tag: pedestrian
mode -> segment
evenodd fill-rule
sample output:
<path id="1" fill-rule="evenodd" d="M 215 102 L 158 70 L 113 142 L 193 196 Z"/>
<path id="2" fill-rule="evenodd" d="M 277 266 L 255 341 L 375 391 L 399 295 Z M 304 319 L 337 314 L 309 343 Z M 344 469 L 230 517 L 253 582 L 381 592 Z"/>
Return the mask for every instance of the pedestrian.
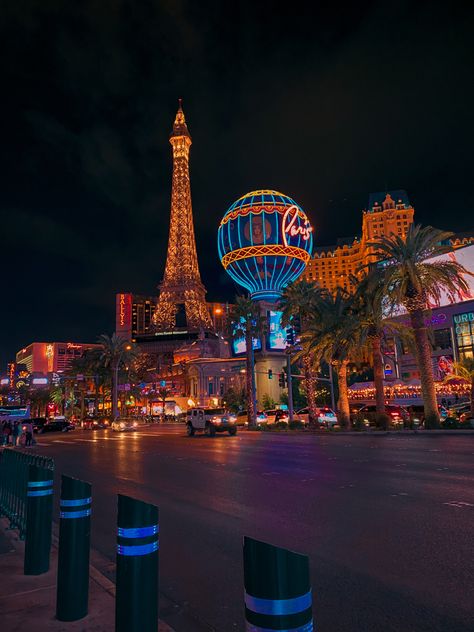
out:
<path id="1" fill-rule="evenodd" d="M 3 425 L 2 434 L 2 445 L 7 446 L 9 445 L 10 441 L 10 437 L 12 430 L 10 422 L 7 420 L 5 420 Z"/>
<path id="2" fill-rule="evenodd" d="M 32 443 L 33 435 L 33 430 L 32 425 L 30 421 L 26 421 L 24 424 L 26 436 L 25 439 L 25 447 L 31 447 Z"/>
<path id="3" fill-rule="evenodd" d="M 22 428 L 20 422 L 15 420 L 12 432 L 12 444 L 15 448 L 18 445 L 20 437 L 22 432 Z"/>

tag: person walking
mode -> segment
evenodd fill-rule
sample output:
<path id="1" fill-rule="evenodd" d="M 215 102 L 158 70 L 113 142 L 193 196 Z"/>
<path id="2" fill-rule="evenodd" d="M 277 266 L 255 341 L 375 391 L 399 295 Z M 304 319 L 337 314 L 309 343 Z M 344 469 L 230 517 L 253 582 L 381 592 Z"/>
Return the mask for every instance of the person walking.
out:
<path id="1" fill-rule="evenodd" d="M 31 422 L 29 420 L 24 423 L 26 434 L 25 443 L 25 447 L 31 447 L 33 438 L 33 430 Z"/>
<path id="2" fill-rule="evenodd" d="M 12 444 L 15 448 L 19 443 L 19 439 L 21 435 L 22 431 L 22 429 L 21 425 L 19 421 L 15 421 L 13 426 L 12 435 Z"/>
<path id="3" fill-rule="evenodd" d="M 6 420 L 3 425 L 2 434 L 2 439 L 3 439 L 2 443 L 4 446 L 8 446 L 10 442 L 10 436 L 12 431 L 11 424 L 10 422 Z"/>

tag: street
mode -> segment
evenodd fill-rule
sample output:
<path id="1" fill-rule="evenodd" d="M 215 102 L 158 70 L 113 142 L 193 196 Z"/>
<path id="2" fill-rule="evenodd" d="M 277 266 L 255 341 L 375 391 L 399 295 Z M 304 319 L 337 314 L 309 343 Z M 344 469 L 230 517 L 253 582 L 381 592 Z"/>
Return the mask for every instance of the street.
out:
<path id="1" fill-rule="evenodd" d="M 223 632 L 244 630 L 243 601 L 242 535 L 249 535 L 311 556 L 314 620 L 318 632 L 392 632 L 467 632 L 473 630 L 474 492 L 473 478 L 474 436 L 370 435 L 299 435 L 241 432 L 236 436 L 186 438 L 184 426 L 148 427 L 124 435 L 105 430 L 39 435 L 35 451 L 56 458 L 57 494 L 61 472 L 93 483 L 93 521 L 92 546 L 112 561 L 115 557 L 116 493 L 127 494 L 160 506 L 160 590 L 197 620 L 198 629 Z"/>

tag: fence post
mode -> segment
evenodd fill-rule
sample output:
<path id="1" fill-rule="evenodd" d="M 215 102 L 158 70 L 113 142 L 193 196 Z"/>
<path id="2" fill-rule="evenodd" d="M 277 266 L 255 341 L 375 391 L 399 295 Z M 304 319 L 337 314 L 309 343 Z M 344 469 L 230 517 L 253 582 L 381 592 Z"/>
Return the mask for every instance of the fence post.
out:
<path id="1" fill-rule="evenodd" d="M 245 611 L 247 632 L 280 631 L 313 632 L 312 601 L 309 572 L 309 561 L 307 556 L 268 544 L 245 536 L 243 553 L 244 561 Z"/>
<path id="2" fill-rule="evenodd" d="M 56 616 L 59 621 L 76 621 L 86 616 L 88 612 L 89 572 L 90 543 L 91 485 L 86 482 L 63 475 L 62 479 L 60 505 L 60 521 L 58 563 Z"/>
<path id="3" fill-rule="evenodd" d="M 47 572 L 49 568 L 51 542 L 52 520 L 53 482 L 53 472 L 46 468 L 30 465 L 27 487 L 26 530 L 26 537 L 24 559 L 24 575 L 37 575 Z"/>
<path id="4" fill-rule="evenodd" d="M 116 576 L 116 613 L 115 628 L 116 632 L 156 632 L 158 625 L 158 590 L 159 538 L 158 507 L 123 495 L 118 495 L 117 571 Z"/>

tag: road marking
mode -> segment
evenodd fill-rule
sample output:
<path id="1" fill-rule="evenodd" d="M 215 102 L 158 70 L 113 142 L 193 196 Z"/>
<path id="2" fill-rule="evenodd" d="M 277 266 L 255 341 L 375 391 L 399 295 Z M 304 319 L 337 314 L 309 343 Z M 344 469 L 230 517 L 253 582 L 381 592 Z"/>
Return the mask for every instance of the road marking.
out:
<path id="1" fill-rule="evenodd" d="M 53 440 L 52 443 L 58 443 L 67 444 L 71 443 L 69 441 L 59 440 Z"/>
<path id="2" fill-rule="evenodd" d="M 474 504 L 463 501 L 449 501 L 451 502 L 446 502 L 442 504 L 458 508 L 474 507 Z"/>

